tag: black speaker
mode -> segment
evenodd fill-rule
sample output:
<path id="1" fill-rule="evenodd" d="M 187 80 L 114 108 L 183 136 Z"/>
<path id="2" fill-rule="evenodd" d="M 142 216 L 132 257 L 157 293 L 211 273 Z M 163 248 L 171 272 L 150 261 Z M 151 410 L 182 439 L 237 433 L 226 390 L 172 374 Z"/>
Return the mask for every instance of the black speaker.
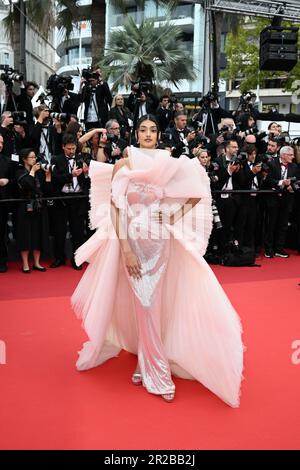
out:
<path id="1" fill-rule="evenodd" d="M 260 70 L 279 71 L 291 71 L 298 62 L 298 28 L 270 27 L 265 28 L 261 33 L 260 38 Z"/>

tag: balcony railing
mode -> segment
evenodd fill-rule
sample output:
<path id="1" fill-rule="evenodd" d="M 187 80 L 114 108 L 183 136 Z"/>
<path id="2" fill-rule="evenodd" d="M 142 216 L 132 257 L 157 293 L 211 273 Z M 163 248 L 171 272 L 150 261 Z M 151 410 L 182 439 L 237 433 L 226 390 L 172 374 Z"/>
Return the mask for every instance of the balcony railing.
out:
<path id="1" fill-rule="evenodd" d="M 86 24 L 86 28 L 82 29 L 81 30 L 81 38 L 90 38 L 92 35 L 91 22 L 87 20 Z M 74 28 L 70 36 L 69 40 L 75 39 L 79 39 L 80 37 L 80 29 L 78 28 Z M 57 45 L 59 45 L 63 42 L 65 41 L 65 32 L 60 30 L 57 34 Z"/>
<path id="2" fill-rule="evenodd" d="M 127 13 L 127 15 L 121 14 L 116 14 L 112 16 L 112 21 L 111 26 L 113 27 L 122 26 L 126 17 L 126 16 L 130 16 L 134 20 L 136 24 L 140 24 L 143 19 L 154 19 L 158 21 L 164 21 L 168 19 L 172 20 L 189 18 L 194 18 L 194 5 L 180 5 L 174 9 L 171 13 L 167 19 L 166 14 L 157 15 L 155 12 L 151 15 L 148 14 L 146 18 L 144 12 L 145 11 L 139 11 Z"/>
<path id="3" fill-rule="evenodd" d="M 81 60 L 81 65 L 78 58 L 75 58 L 71 59 L 67 56 L 65 56 L 59 61 L 58 66 L 58 68 L 65 67 L 65 66 L 76 67 L 80 65 L 90 66 L 91 66 L 92 62 L 92 57 L 89 57 L 83 56 Z"/>

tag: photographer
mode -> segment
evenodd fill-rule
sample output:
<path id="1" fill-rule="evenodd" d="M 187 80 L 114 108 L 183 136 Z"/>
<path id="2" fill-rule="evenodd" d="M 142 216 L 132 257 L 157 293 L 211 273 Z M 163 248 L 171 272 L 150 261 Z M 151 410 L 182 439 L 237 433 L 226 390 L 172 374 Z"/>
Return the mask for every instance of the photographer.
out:
<path id="1" fill-rule="evenodd" d="M 246 189 L 246 184 L 243 173 L 242 168 L 245 162 L 242 155 L 237 155 L 239 151 L 239 146 L 236 140 L 231 139 L 225 142 L 225 155 L 222 155 L 215 160 L 219 169 L 215 172 L 218 179 L 216 185 L 216 189 L 221 190 L 239 190 Z M 216 201 L 222 224 L 222 230 L 220 234 L 220 249 L 221 253 L 225 253 L 233 240 L 242 241 L 242 231 L 239 225 L 239 218 L 241 213 L 240 208 L 242 201 L 241 195 L 232 193 L 228 194 L 222 193 L 216 196 Z"/>
<path id="2" fill-rule="evenodd" d="M 219 250 L 219 232 L 222 227 L 221 219 L 220 218 L 216 203 L 215 198 L 212 198 L 212 207 L 213 223 L 213 227 L 209 241 L 205 257 L 208 262 L 219 262 L 218 252 Z M 210 180 L 210 186 L 212 191 L 217 188 L 218 177 L 216 172 L 219 168 L 218 164 L 214 162 L 211 162 L 211 157 L 209 152 L 207 149 L 199 147 L 195 147 L 192 151 L 195 156 L 199 161 L 199 162 L 204 168 L 207 173 Z"/>
<path id="3" fill-rule="evenodd" d="M 265 257 L 270 258 L 276 257 L 287 258 L 289 257 L 288 253 L 284 250 L 289 219 L 293 204 L 294 198 L 294 193 L 292 179 L 296 177 L 298 170 L 297 165 L 293 163 L 294 155 L 294 149 L 289 146 L 283 146 L 280 151 L 280 156 L 269 163 L 269 171 L 264 181 L 263 188 L 277 190 L 274 194 L 267 195 L 265 199 L 267 215 L 267 220 L 265 230 Z"/>
<path id="4" fill-rule="evenodd" d="M 3 154 L 11 158 L 13 162 L 19 163 L 19 156 L 21 149 L 27 145 L 29 137 L 27 135 L 25 131 L 25 125 L 26 125 L 24 113 L 19 112 L 15 112 L 5 111 L 1 117 L 1 122 L 0 133 L 3 137 L 4 141 Z"/>
<path id="5" fill-rule="evenodd" d="M 84 120 L 86 131 L 95 128 L 104 127 L 108 119 L 108 114 L 112 101 L 112 96 L 108 84 L 102 79 L 101 72 L 99 69 L 93 72 L 85 68 L 82 72 L 80 95 L 81 102 L 85 103 Z"/>
<path id="6" fill-rule="evenodd" d="M 158 121 L 161 132 L 165 132 L 168 127 L 169 127 L 170 123 L 173 119 L 174 115 L 174 111 L 170 107 L 170 99 L 168 95 L 164 95 L 160 97 L 159 107 L 156 112 L 156 116 Z"/>
<path id="7" fill-rule="evenodd" d="M 51 119 L 49 108 L 45 105 L 41 105 L 33 110 L 37 119 L 36 123 L 32 129 L 30 135 L 34 149 L 40 160 L 50 163 L 52 157 L 61 151 L 62 135 L 62 124 L 60 120 L 55 118 Z"/>
<path id="8" fill-rule="evenodd" d="M 10 158 L 3 154 L 2 153 L 4 143 L 2 135 L 0 133 L 0 199 L 7 199 L 11 197 L 12 186 L 14 179 L 14 172 L 13 165 Z M 9 208 L 8 203 L 0 202 L 0 273 L 3 273 L 7 271 L 7 223 Z"/>
<path id="9" fill-rule="evenodd" d="M 29 130 L 34 124 L 33 111 L 32 100 L 39 86 L 34 82 L 24 82 L 26 83 L 21 82 L 20 89 L 20 94 L 17 98 L 17 103 L 18 111 L 24 111 L 26 114 L 26 119 Z"/>
<path id="10" fill-rule="evenodd" d="M 115 164 L 116 161 L 123 157 L 123 152 L 127 146 L 127 142 L 121 138 L 120 133 L 120 127 L 117 120 L 111 119 L 106 124 L 106 131 L 107 142 L 104 150 L 107 160 L 105 162 Z"/>
<path id="11" fill-rule="evenodd" d="M 183 112 L 179 112 L 175 114 L 174 125 L 171 129 L 167 129 L 167 133 L 170 137 L 170 144 L 172 148 L 172 157 L 178 158 L 183 154 L 193 158 L 191 151 L 192 142 L 196 139 L 196 131 L 193 127 L 189 128 L 187 126 L 187 117 Z"/>
<path id="12" fill-rule="evenodd" d="M 242 168 L 243 176 L 245 183 L 245 189 L 252 190 L 251 193 L 241 195 L 242 204 L 241 205 L 239 222 L 241 226 L 242 237 L 241 241 L 242 245 L 252 249 L 259 253 L 261 240 L 260 241 L 261 221 L 259 215 L 261 215 L 260 204 L 259 191 L 262 187 L 264 175 L 264 169 L 262 161 L 257 156 L 257 150 L 254 144 L 246 144 L 242 150 L 246 155 L 246 161 Z"/>
<path id="13" fill-rule="evenodd" d="M 50 169 L 44 171 L 41 166 L 36 160 L 36 156 L 33 149 L 23 149 L 20 155 L 22 163 L 16 173 L 16 178 L 19 189 L 19 197 L 28 201 L 18 203 L 16 226 L 16 239 L 18 248 L 20 251 L 23 265 L 22 272 L 27 274 L 30 273 L 29 260 L 29 254 L 32 249 L 34 261 L 33 269 L 42 272 L 46 271 L 46 268 L 42 267 L 40 263 L 41 250 L 48 248 L 49 241 L 48 236 L 48 224 L 46 207 L 44 203 L 41 199 L 44 195 L 52 194 L 51 173 Z"/>
<path id="14" fill-rule="evenodd" d="M 81 156 L 76 154 L 77 140 L 76 136 L 72 134 L 64 134 L 63 139 L 63 153 L 57 156 L 52 159 L 53 171 L 53 184 L 56 196 L 68 196 L 70 199 L 61 200 L 55 201 L 54 210 L 55 214 L 54 223 L 54 251 L 55 259 L 49 267 L 56 268 L 65 264 L 65 244 L 68 222 L 72 240 L 72 251 L 73 253 L 71 263 L 73 268 L 78 270 L 83 268 L 76 265 L 74 258 L 74 254 L 78 247 L 84 243 L 84 225 L 87 214 L 87 208 L 86 199 L 76 197 L 88 194 L 89 182 L 88 173 L 89 169 L 87 163 L 83 162 Z"/>
<path id="15" fill-rule="evenodd" d="M 138 119 L 147 114 L 151 114 L 155 115 L 159 102 L 158 98 L 150 92 L 150 87 L 148 82 L 138 81 L 140 82 L 132 84 L 132 89 L 131 93 L 128 98 L 127 102 L 127 106 L 129 110 L 133 113 L 133 130 L 135 130 Z"/>
<path id="16" fill-rule="evenodd" d="M 217 133 L 218 125 L 222 118 L 232 118 L 232 113 L 227 111 L 220 107 L 218 100 L 218 95 L 215 91 L 211 91 L 204 96 L 199 102 L 200 109 L 198 113 L 194 115 L 192 119 L 203 123 L 203 129 L 206 136 Z"/>

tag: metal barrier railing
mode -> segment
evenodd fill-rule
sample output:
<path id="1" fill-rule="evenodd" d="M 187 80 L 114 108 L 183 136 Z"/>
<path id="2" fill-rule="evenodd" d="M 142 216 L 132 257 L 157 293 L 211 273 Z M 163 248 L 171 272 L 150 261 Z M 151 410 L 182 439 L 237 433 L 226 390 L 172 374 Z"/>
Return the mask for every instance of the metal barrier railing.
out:
<path id="1" fill-rule="evenodd" d="M 252 193 L 259 194 L 275 194 L 282 193 L 281 189 L 277 190 L 236 190 L 212 190 L 212 194 L 254 194 Z M 51 196 L 39 198 L 37 199 L 47 201 L 63 200 L 84 199 L 88 199 L 90 195 L 86 195 L 78 194 L 80 195 L 64 196 Z M 7 202 L 26 202 L 29 200 L 35 198 L 9 198 L 7 199 L 0 199 L 0 203 Z"/>

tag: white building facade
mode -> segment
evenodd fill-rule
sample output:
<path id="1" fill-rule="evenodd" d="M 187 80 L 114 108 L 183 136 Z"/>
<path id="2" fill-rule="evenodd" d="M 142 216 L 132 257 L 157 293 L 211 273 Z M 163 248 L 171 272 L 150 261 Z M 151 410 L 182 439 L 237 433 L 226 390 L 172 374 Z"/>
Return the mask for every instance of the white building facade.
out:
<path id="1" fill-rule="evenodd" d="M 45 86 L 49 76 L 55 72 L 55 57 L 54 32 L 51 31 L 48 39 L 41 35 L 37 29 L 30 27 L 27 22 L 26 29 L 26 79 L 29 81 L 34 81 L 41 85 Z M 10 40 L 5 31 L 3 20 L 8 15 L 8 7 L 0 3 L 0 64 L 14 67 L 14 52 Z"/>

